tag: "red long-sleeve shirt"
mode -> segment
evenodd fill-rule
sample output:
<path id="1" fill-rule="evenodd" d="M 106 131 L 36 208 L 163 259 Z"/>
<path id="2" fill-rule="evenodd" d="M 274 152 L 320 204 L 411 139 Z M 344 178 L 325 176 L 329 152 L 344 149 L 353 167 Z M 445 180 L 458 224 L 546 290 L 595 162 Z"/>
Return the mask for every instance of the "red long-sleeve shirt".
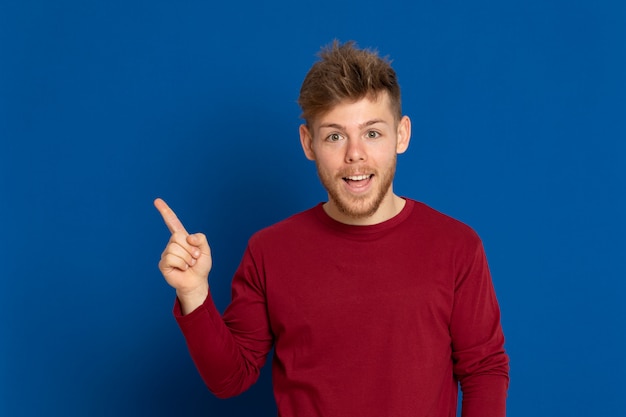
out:
<path id="1" fill-rule="evenodd" d="M 186 339 L 192 358 L 209 389 L 220 398 L 237 395 L 254 383 L 270 349 L 274 346 L 273 371 L 274 392 L 280 417 L 339 416 L 456 417 L 458 381 L 463 391 L 463 417 L 501 417 L 505 415 L 505 403 L 508 384 L 508 358 L 505 353 L 498 306 L 482 245 L 478 237 L 469 227 L 418 202 L 408 200 L 402 212 L 390 220 L 371 226 L 350 226 L 335 221 L 326 215 L 321 205 L 287 219 L 259 232 L 252 237 L 232 282 L 232 302 L 221 317 L 209 296 L 203 306 L 183 317 L 177 304 L 174 313 Z"/>

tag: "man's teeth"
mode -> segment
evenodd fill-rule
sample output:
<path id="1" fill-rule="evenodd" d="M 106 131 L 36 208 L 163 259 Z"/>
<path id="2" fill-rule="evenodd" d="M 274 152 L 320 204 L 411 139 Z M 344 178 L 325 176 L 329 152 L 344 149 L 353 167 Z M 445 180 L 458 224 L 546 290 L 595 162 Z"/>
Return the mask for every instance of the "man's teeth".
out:
<path id="1" fill-rule="evenodd" d="M 353 181 L 359 181 L 367 179 L 371 176 L 367 175 L 359 175 L 357 176 L 349 176 L 345 178 L 345 179 Z"/>

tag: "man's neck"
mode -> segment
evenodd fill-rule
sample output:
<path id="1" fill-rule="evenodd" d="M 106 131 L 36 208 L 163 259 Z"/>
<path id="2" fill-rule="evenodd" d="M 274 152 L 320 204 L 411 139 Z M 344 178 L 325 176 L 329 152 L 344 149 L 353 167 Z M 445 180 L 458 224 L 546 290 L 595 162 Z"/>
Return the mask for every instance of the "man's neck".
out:
<path id="1" fill-rule="evenodd" d="M 340 211 L 331 199 L 322 206 L 328 216 L 341 223 L 358 226 L 367 226 L 381 223 L 394 217 L 402 211 L 406 203 L 406 200 L 392 193 L 380 205 L 373 215 L 365 217 L 355 217 Z"/>

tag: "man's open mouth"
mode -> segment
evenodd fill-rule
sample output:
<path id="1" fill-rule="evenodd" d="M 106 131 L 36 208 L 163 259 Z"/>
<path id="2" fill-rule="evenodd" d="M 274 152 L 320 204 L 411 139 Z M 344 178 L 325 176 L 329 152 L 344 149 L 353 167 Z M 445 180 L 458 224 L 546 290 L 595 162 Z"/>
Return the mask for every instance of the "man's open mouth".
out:
<path id="1" fill-rule="evenodd" d="M 364 186 L 368 184 L 370 179 L 373 177 L 373 174 L 362 174 L 360 175 L 354 175 L 343 177 L 343 180 L 347 183 L 352 186 Z"/>

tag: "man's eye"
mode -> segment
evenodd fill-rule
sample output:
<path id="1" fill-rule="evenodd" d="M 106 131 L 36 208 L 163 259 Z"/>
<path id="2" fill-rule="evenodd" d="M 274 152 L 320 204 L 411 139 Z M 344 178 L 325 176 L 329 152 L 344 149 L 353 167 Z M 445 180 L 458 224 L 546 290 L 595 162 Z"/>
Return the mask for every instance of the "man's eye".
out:
<path id="1" fill-rule="evenodd" d="M 367 133 L 367 137 L 370 138 L 378 138 L 380 135 L 380 133 L 376 131 L 368 131 Z"/>
<path id="2" fill-rule="evenodd" d="M 341 135 L 337 133 L 332 133 L 334 134 L 330 134 L 327 138 L 327 140 L 331 142 L 335 142 L 341 140 Z"/>

